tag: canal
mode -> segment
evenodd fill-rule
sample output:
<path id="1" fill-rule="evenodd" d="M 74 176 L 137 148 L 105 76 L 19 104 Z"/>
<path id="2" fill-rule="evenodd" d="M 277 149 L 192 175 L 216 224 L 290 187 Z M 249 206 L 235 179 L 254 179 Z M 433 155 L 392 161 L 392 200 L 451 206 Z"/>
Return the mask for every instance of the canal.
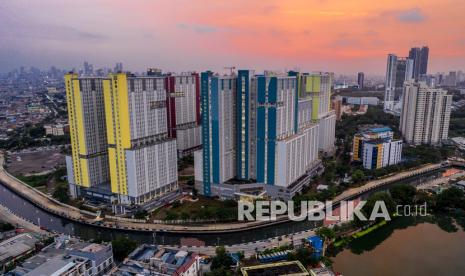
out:
<path id="1" fill-rule="evenodd" d="M 125 236 L 142 243 L 156 243 L 166 245 L 192 244 L 199 245 L 227 245 L 251 242 L 259 240 L 265 240 L 273 237 L 290 234 L 306 230 L 312 229 L 321 225 L 321 222 L 308 221 L 294 222 L 286 222 L 278 225 L 266 226 L 262 228 L 238 232 L 213 234 L 215 233 L 195 234 L 183 233 L 149 232 L 119 229 L 111 229 L 80 223 L 56 216 L 45 211 L 10 190 L 0 182 L 0 203 L 8 208 L 15 214 L 47 229 L 58 232 L 80 237 L 87 240 L 91 239 L 112 240 L 120 236 Z M 439 177 L 441 175 L 440 171 L 433 171 L 425 174 L 421 176 L 417 176 L 388 185 L 383 189 L 387 189 L 400 183 L 416 184 Z M 366 193 L 362 198 L 368 197 L 369 193 Z"/>
<path id="2" fill-rule="evenodd" d="M 398 275 L 409 276 L 432 275 L 465 275 L 465 220 L 464 216 L 453 218 L 449 215 L 439 214 L 433 216 L 423 217 L 398 217 L 386 225 L 354 241 L 345 249 L 338 253 L 332 258 L 334 270 L 346 276 L 367 275 Z"/>

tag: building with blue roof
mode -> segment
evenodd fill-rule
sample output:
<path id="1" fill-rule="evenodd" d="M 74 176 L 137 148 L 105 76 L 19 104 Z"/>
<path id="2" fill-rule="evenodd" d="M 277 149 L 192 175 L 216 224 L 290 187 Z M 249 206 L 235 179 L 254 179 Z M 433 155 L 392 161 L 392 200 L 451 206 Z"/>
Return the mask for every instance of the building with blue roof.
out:
<path id="1" fill-rule="evenodd" d="M 397 164 L 401 162 L 402 154 L 402 140 L 394 140 L 392 128 L 387 127 L 379 127 L 375 128 L 371 128 L 355 134 L 353 141 L 353 153 L 352 157 L 353 161 L 360 161 L 363 163 L 363 167 L 367 169 L 376 169 L 391 165 Z"/>

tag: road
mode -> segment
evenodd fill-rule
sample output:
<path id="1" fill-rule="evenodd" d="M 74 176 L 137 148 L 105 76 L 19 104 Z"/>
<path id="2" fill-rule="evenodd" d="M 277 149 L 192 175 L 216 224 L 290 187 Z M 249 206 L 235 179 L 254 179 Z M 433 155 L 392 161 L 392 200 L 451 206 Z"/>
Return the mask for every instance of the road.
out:
<path id="1" fill-rule="evenodd" d="M 407 178 L 425 173 L 429 171 L 435 170 L 440 168 L 443 166 L 440 164 L 429 164 L 413 170 L 407 171 L 402 172 L 388 177 L 376 180 L 371 181 L 362 186 L 350 189 L 345 191 L 339 195 L 335 197 L 332 201 L 337 202 L 344 200 L 352 199 L 357 196 L 365 192 L 387 184 Z"/>
<path id="2" fill-rule="evenodd" d="M 227 246 L 224 248 L 230 252 L 243 252 L 246 258 L 250 257 L 254 255 L 259 251 L 263 251 L 263 250 L 281 246 L 282 245 L 287 244 L 302 245 L 302 239 L 304 239 L 315 234 L 314 230 L 307 230 L 289 235 L 281 236 L 263 240 L 247 243 L 238 244 Z M 169 247 L 167 248 L 180 249 L 210 256 L 214 256 L 216 248 L 215 246 L 180 246 L 178 247 Z"/>

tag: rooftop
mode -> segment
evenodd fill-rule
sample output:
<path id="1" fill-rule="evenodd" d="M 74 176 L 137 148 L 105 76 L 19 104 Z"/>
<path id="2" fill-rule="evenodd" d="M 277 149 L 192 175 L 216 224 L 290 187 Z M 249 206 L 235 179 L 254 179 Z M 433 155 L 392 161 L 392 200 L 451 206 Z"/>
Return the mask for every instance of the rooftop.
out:
<path id="1" fill-rule="evenodd" d="M 37 267 L 33 270 L 23 275 L 26 276 L 36 276 L 57 275 L 61 275 L 65 272 L 75 267 L 79 263 L 85 262 L 84 260 L 76 257 L 70 256 L 60 256 L 48 260 Z"/>
<path id="2" fill-rule="evenodd" d="M 392 140 L 391 138 L 387 137 L 385 138 L 377 138 L 366 141 L 365 142 L 365 143 L 372 144 L 379 144 L 386 143 Z"/>
<path id="3" fill-rule="evenodd" d="M 0 264 L 7 263 L 9 260 L 26 253 L 31 250 L 35 249 L 35 245 L 39 240 L 39 238 L 32 234 L 28 233 L 24 233 L 15 236 L 4 241 L 0 242 Z"/>
<path id="4" fill-rule="evenodd" d="M 61 268 L 68 267 L 68 269 L 72 267 L 77 263 L 87 260 L 95 261 L 98 266 L 103 261 L 104 261 L 112 255 L 111 245 L 94 244 L 70 238 L 64 235 L 55 238 L 55 242 L 44 248 L 35 255 L 25 261 L 14 270 L 15 275 L 53 275 L 47 272 L 53 271 L 57 271 Z"/>
<path id="5" fill-rule="evenodd" d="M 369 129 L 369 131 L 377 133 L 391 131 L 393 130 L 389 127 L 381 127 L 379 128 L 373 128 Z"/>
<path id="6" fill-rule="evenodd" d="M 283 276 L 287 275 L 298 276 L 305 276 L 310 275 L 303 265 L 298 261 L 288 261 L 286 262 L 282 262 L 259 265 L 247 267 L 242 267 L 241 269 L 242 275 L 247 276 L 272 275 L 278 275 Z"/>
<path id="7" fill-rule="evenodd" d="M 149 273 L 151 273 L 155 271 L 164 275 L 177 275 L 181 273 L 191 266 L 196 260 L 197 254 L 195 253 L 179 250 L 163 248 L 153 245 L 144 244 L 140 246 L 129 255 L 127 260 L 119 267 L 115 275 L 154 275 Z"/>
<path id="8" fill-rule="evenodd" d="M 333 276 L 335 275 L 333 271 L 326 267 L 321 267 L 319 268 L 314 268 L 310 270 L 310 275 L 315 276 Z"/>

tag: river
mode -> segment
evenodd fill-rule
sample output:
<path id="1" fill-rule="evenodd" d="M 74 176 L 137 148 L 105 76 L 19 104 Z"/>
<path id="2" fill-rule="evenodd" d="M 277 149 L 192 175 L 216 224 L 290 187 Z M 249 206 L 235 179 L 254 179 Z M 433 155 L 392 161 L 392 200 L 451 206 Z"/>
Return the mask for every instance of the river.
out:
<path id="1" fill-rule="evenodd" d="M 39 224 L 47 229 L 62 233 L 78 236 L 84 239 L 93 239 L 112 240 L 119 236 L 123 235 L 142 243 L 155 243 L 167 245 L 208 245 L 212 246 L 221 245 L 227 245 L 252 242 L 259 240 L 265 240 L 273 237 L 290 234 L 314 228 L 322 224 L 320 222 L 309 221 L 295 222 L 287 222 L 277 225 L 272 225 L 257 229 L 251 229 L 246 231 L 227 233 L 183 234 L 169 233 L 161 231 L 156 233 L 139 231 L 132 231 L 120 229 L 111 229 L 79 223 L 49 213 L 36 206 L 26 199 L 20 196 L 5 186 L 0 181 L 0 203 L 10 209 L 16 214 L 36 224 Z M 415 176 L 380 188 L 380 190 L 385 189 L 401 183 L 417 185 L 416 184 L 439 177 L 442 173 L 439 171 L 433 171 L 420 176 Z M 361 197 L 366 198 L 371 193 L 369 192 Z M 375 192 L 378 190 L 374 190 L 370 192 Z"/>
<path id="2" fill-rule="evenodd" d="M 367 275 L 398 275 L 407 276 L 440 275 L 465 275 L 465 234 L 464 229 L 465 225 L 463 216 L 459 222 L 462 226 L 458 225 L 450 216 L 439 215 L 428 217 L 403 217 L 397 218 L 385 226 L 354 241 L 345 249 L 332 258 L 334 270 L 346 276 Z"/>

